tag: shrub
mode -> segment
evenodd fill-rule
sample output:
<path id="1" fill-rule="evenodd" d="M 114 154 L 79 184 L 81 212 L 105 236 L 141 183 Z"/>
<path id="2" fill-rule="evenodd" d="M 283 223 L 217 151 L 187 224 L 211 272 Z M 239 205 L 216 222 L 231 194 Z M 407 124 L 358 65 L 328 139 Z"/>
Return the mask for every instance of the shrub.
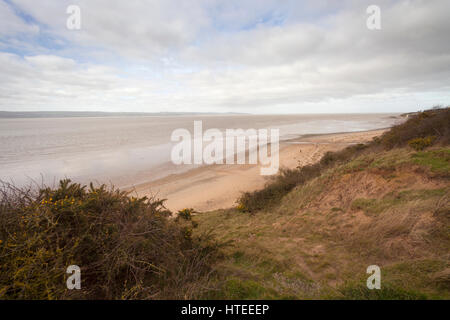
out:
<path id="1" fill-rule="evenodd" d="M 177 213 L 177 219 L 192 220 L 192 215 L 195 211 L 194 209 L 190 208 L 184 208 L 186 209 L 179 210 Z"/>
<path id="2" fill-rule="evenodd" d="M 320 175 L 324 170 L 340 164 L 346 163 L 363 154 L 369 152 L 375 152 L 381 149 L 388 150 L 397 147 L 403 147 L 408 144 L 413 147 L 424 148 L 434 143 L 444 145 L 450 144 L 450 108 L 446 108 L 429 110 L 412 115 L 408 120 L 401 124 L 394 126 L 380 137 L 376 137 L 370 142 L 366 144 L 358 144 L 350 146 L 340 151 L 334 152 L 326 152 L 318 163 L 301 167 L 294 169 L 287 169 L 281 170 L 279 174 L 267 183 L 263 189 L 253 192 L 245 192 L 238 200 L 238 210 L 245 212 L 254 212 L 262 210 L 267 210 L 278 204 L 283 197 L 294 188 Z"/>
<path id="3" fill-rule="evenodd" d="M 435 140 L 437 138 L 434 136 L 428 136 L 424 138 L 418 138 L 412 139 L 408 141 L 408 145 L 417 151 L 419 151 L 423 150 L 427 147 L 431 146 Z"/>
<path id="4" fill-rule="evenodd" d="M 254 212 L 271 208 L 279 203 L 283 196 L 290 192 L 293 188 L 306 182 L 320 175 L 324 169 L 334 166 L 339 163 L 343 163 L 360 154 L 368 147 L 363 144 L 357 144 L 346 148 L 337 152 L 327 152 L 318 163 L 299 167 L 295 169 L 281 169 L 279 174 L 267 183 L 263 189 L 252 192 L 244 192 L 237 201 L 238 204 L 237 209 L 244 212 Z"/>
<path id="5" fill-rule="evenodd" d="M 282 169 L 279 174 L 272 179 L 262 190 L 251 192 L 244 192 L 238 200 L 238 210 L 246 212 L 255 212 L 261 210 L 270 208 L 274 205 L 278 204 L 282 197 L 290 191 L 297 185 L 302 183 L 316 176 L 320 173 L 320 165 L 311 165 L 296 169 Z"/>
<path id="6" fill-rule="evenodd" d="M 193 237 L 189 231 L 191 227 L 169 218 L 171 212 L 165 209 L 162 200 L 129 197 L 126 193 L 103 186 L 87 188 L 64 179 L 56 189 L 46 187 L 21 189 L 4 183 L 0 191 L 0 299 L 135 299 L 192 298 L 201 294 L 199 282 L 206 281 L 215 260 L 219 257 L 218 244 L 208 235 Z M 78 265 L 81 269 L 81 290 L 68 290 L 65 283 L 66 269 L 70 265 Z"/>
<path id="7" fill-rule="evenodd" d="M 395 147 L 399 147 L 406 146 L 409 140 L 410 141 L 417 138 L 422 138 L 430 136 L 435 136 L 435 142 L 445 145 L 450 143 L 450 108 L 441 109 L 435 109 L 417 113 L 409 117 L 408 120 L 401 124 L 395 126 L 381 136 L 377 143 L 385 149 L 391 149 Z"/>

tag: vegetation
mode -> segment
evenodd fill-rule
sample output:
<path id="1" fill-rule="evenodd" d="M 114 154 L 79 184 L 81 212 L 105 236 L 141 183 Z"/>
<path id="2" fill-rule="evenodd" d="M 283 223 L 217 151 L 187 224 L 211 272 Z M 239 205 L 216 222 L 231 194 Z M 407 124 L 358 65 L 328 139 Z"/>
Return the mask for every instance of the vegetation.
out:
<path id="1" fill-rule="evenodd" d="M 0 299 L 183 299 L 190 298 L 247 299 L 450 299 L 450 198 L 450 134 L 450 108 L 426 111 L 410 116 L 408 120 L 368 143 L 351 146 L 340 151 L 326 153 L 318 163 L 289 170 L 283 170 L 261 190 L 243 194 L 236 208 L 199 214 L 189 207 L 174 214 L 165 209 L 163 200 L 132 197 L 128 194 L 101 186 L 88 188 L 64 179 L 57 188 L 39 187 L 20 189 L 5 183 L 0 190 Z M 382 271 L 382 290 L 368 290 L 365 285 L 367 265 L 378 264 Z M 66 290 L 66 268 L 70 265 L 81 266 L 82 290 Z"/>
<path id="2" fill-rule="evenodd" d="M 200 230 L 215 227 L 216 236 L 222 241 L 234 240 L 234 245 L 225 249 L 225 259 L 220 262 L 221 276 L 218 281 L 220 287 L 207 297 L 235 299 L 450 299 L 450 232 L 450 156 L 449 142 L 450 112 L 448 108 L 422 112 L 410 116 L 408 120 L 365 145 L 355 145 L 338 152 L 328 153 L 316 164 L 283 171 L 261 190 L 243 194 L 235 209 L 221 210 L 195 216 Z M 373 264 L 380 265 L 382 272 L 382 290 L 369 290 L 366 286 L 366 268 Z"/>
<path id="3" fill-rule="evenodd" d="M 419 138 L 423 138 L 426 140 L 430 140 L 425 147 L 435 144 L 447 145 L 450 144 L 450 125 L 450 108 L 448 107 L 443 109 L 434 109 L 421 112 L 409 117 L 407 121 L 392 128 L 378 139 L 376 144 L 380 145 L 386 150 L 394 148 L 403 147 L 411 140 Z"/>
<path id="4" fill-rule="evenodd" d="M 214 262 L 219 258 L 218 243 L 205 234 L 192 236 L 193 223 L 186 219 L 178 221 L 169 218 L 171 213 L 165 209 L 161 200 L 129 197 L 126 193 L 103 186 L 95 187 L 91 184 L 89 189 L 64 179 L 56 189 L 46 187 L 21 189 L 5 184 L 1 190 L 0 213 L 0 299 L 134 299 L 195 298 L 202 294 L 204 284 L 208 282 Z M 81 269 L 82 290 L 67 290 L 65 283 L 66 269 L 69 265 L 78 265 Z"/>
<path id="5" fill-rule="evenodd" d="M 450 250 L 450 199 L 449 170 L 436 174 L 429 166 L 429 161 L 419 165 L 415 162 L 415 151 L 395 148 L 375 155 L 361 155 L 351 161 L 360 164 L 358 170 L 350 170 L 347 163 L 328 169 L 319 176 L 293 189 L 281 199 L 277 206 L 250 214 L 235 209 L 221 210 L 195 216 L 200 231 L 215 226 L 216 237 L 223 241 L 234 240 L 234 245 L 225 249 L 225 259 L 219 263 L 223 272 L 219 290 L 214 291 L 213 298 L 281 299 L 450 299 L 450 262 L 448 254 Z M 366 268 L 373 264 L 380 265 L 382 272 L 382 287 L 380 291 L 366 289 Z M 446 148 L 438 148 L 432 151 L 435 156 L 445 154 Z"/>
<path id="6" fill-rule="evenodd" d="M 408 141 L 408 145 L 417 151 L 423 150 L 427 147 L 431 146 L 433 143 L 436 137 L 434 136 L 428 136 L 424 138 L 415 138 Z"/>
<path id="7" fill-rule="evenodd" d="M 327 152 L 318 163 L 301 167 L 291 170 L 282 170 L 280 174 L 275 177 L 261 190 L 244 193 L 237 201 L 239 210 L 246 212 L 255 212 L 272 209 L 278 205 L 282 198 L 294 188 L 307 182 L 319 176 L 327 169 L 350 162 L 359 156 L 387 151 L 396 148 L 402 148 L 408 146 L 418 151 L 423 150 L 434 145 L 443 146 L 450 144 L 450 108 L 426 110 L 412 116 L 405 122 L 392 128 L 381 136 L 376 138 L 370 143 L 351 146 L 337 152 Z M 431 166 L 436 170 L 449 165 L 448 154 L 445 150 L 444 160 L 439 154 L 438 159 Z M 433 151 L 429 153 L 418 153 L 416 162 L 420 164 L 434 155 Z M 353 163 L 357 169 L 362 163 Z"/>
<path id="8" fill-rule="evenodd" d="M 433 172 L 442 174 L 447 176 L 450 169 L 450 148 L 445 148 L 441 149 L 433 150 L 425 152 L 419 152 L 413 155 L 413 161 L 420 165 L 426 166 L 432 170 Z"/>

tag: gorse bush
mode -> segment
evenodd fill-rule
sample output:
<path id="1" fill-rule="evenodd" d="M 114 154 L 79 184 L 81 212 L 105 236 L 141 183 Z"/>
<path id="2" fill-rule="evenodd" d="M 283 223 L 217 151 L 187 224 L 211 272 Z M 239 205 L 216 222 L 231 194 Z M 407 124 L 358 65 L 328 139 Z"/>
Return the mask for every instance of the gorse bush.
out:
<path id="1" fill-rule="evenodd" d="M 163 207 L 163 200 L 129 197 L 126 193 L 103 186 L 95 187 L 91 184 L 89 188 L 63 179 L 58 188 L 37 188 L 19 189 L 5 183 L 0 192 L 0 299 L 7 299 L 133 299 L 194 298 L 202 295 L 202 284 L 208 281 L 208 276 L 212 271 L 212 265 L 219 256 L 219 244 L 208 235 L 192 237 L 192 223 L 186 220 L 178 221 L 169 217 L 171 213 Z M 67 290 L 66 285 L 66 268 L 70 265 L 78 265 L 81 269 L 81 290 Z"/>
<path id="2" fill-rule="evenodd" d="M 450 108 L 448 107 L 443 109 L 437 109 L 429 110 L 412 115 L 403 123 L 393 127 L 381 136 L 376 142 L 385 149 L 388 150 L 397 147 L 402 147 L 407 145 L 409 141 L 419 138 L 436 137 L 430 143 L 439 143 L 447 146 L 450 142 Z"/>
<path id="3" fill-rule="evenodd" d="M 412 140 L 408 141 L 408 145 L 417 151 L 419 151 L 423 150 L 427 147 L 431 146 L 435 140 L 437 138 L 434 136 L 428 136 L 424 138 L 420 138 L 410 139 Z"/>
<path id="4" fill-rule="evenodd" d="M 252 192 L 243 193 L 237 201 L 237 209 L 246 212 L 254 212 L 271 209 L 279 203 L 282 198 L 294 188 L 316 177 L 320 176 L 323 171 L 334 166 L 345 163 L 367 152 L 376 152 L 382 150 L 389 150 L 396 147 L 403 147 L 408 145 L 417 150 L 422 150 L 434 144 L 447 145 L 450 143 L 450 108 L 428 110 L 412 115 L 408 120 L 401 124 L 395 126 L 381 136 L 366 144 L 357 144 L 336 152 L 326 152 L 318 163 L 291 169 L 280 170 L 280 173 L 269 181 L 263 189 Z"/>
<path id="5" fill-rule="evenodd" d="M 192 214 L 196 212 L 195 211 L 193 208 L 185 208 L 183 209 L 178 211 L 177 214 L 177 219 L 192 220 Z"/>

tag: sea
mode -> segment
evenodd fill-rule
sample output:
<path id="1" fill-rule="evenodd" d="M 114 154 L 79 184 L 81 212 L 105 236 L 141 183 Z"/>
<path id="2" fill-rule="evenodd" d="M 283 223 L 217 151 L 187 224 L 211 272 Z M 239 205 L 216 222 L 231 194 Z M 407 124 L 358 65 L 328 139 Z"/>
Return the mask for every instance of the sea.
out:
<path id="1" fill-rule="evenodd" d="M 398 114 L 319 114 L 285 115 L 211 114 L 201 115 L 104 116 L 80 117 L 0 118 L 0 181 L 11 183 L 17 186 L 24 186 L 32 184 L 55 186 L 60 179 L 68 178 L 75 182 L 113 185 L 120 188 L 127 188 L 191 169 L 199 165 L 174 165 L 171 160 L 171 151 L 176 142 L 171 141 L 172 132 L 177 129 L 186 129 L 193 134 L 194 121 L 202 121 L 203 131 L 213 128 L 220 129 L 223 133 L 227 129 L 279 129 L 281 140 L 289 140 L 303 135 L 363 131 L 390 127 L 402 120 Z"/>

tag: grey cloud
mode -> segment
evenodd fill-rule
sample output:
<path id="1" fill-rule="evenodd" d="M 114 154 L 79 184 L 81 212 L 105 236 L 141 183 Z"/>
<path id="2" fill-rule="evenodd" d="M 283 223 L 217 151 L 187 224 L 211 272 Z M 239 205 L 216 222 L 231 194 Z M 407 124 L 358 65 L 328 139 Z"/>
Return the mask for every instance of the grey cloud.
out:
<path id="1" fill-rule="evenodd" d="M 228 110 L 298 112 L 315 104 L 323 111 L 359 110 L 361 101 L 379 106 L 393 97 L 401 97 L 400 107 L 430 101 L 428 93 L 432 92 L 447 103 L 450 84 L 450 42 L 445 41 L 450 33 L 450 2 L 443 0 L 378 1 L 382 11 L 382 31 L 371 31 L 366 28 L 366 8 L 370 1 L 319 1 L 311 2 L 289 1 L 278 4 L 274 1 L 207 1 L 146 1 L 140 0 L 113 2 L 104 0 L 90 1 L 44 0 L 37 6 L 34 0 L 14 0 L 17 5 L 47 27 L 49 33 L 70 42 L 73 46 L 23 57 L 5 53 L 0 53 L 0 108 L 37 109 L 152 111 L 224 111 Z M 82 8 L 82 31 L 70 31 L 65 28 L 65 7 L 73 2 Z M 33 32 L 17 18 L 9 17 L 10 21 L 17 20 L 15 30 Z M 98 62 L 80 63 L 79 57 L 90 58 Z M 119 63 L 110 64 L 109 57 L 120 56 Z M 275 21 L 257 22 L 262 15 Z M 12 35 L 17 31 L 4 29 L 7 34 Z"/>

